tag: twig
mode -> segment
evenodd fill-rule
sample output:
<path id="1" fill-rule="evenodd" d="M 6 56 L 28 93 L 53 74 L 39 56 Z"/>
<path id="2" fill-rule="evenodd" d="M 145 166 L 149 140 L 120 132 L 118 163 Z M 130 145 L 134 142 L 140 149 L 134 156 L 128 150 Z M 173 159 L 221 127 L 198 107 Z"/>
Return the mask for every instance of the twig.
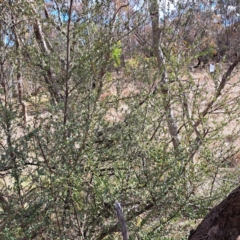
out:
<path id="1" fill-rule="evenodd" d="M 128 240 L 129 238 L 127 227 L 126 220 L 125 220 L 122 208 L 119 202 L 117 200 L 115 204 L 115 209 L 117 214 L 118 220 L 121 228 L 123 240 Z"/>

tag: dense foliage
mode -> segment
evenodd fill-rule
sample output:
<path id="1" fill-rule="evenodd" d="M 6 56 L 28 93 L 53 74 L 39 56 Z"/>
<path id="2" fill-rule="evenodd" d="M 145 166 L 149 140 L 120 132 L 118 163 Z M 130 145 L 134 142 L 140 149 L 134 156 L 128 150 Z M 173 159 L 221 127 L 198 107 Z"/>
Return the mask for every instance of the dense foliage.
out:
<path id="1" fill-rule="evenodd" d="M 117 199 L 123 207 L 131 239 L 184 239 L 196 222 L 204 216 L 215 202 L 221 199 L 238 184 L 239 120 L 239 78 L 237 67 L 239 60 L 239 4 L 222 1 L 186 1 L 163 4 L 167 1 L 121 1 L 113 0 L 85 1 L 1 0 L 0 5 L 0 138 L 0 239 L 121 239 L 120 231 L 113 205 Z M 212 74 L 201 66 L 210 62 L 216 63 L 216 71 Z M 191 68 L 199 61 L 202 69 L 194 73 Z M 231 13 L 222 12 L 227 7 Z"/>

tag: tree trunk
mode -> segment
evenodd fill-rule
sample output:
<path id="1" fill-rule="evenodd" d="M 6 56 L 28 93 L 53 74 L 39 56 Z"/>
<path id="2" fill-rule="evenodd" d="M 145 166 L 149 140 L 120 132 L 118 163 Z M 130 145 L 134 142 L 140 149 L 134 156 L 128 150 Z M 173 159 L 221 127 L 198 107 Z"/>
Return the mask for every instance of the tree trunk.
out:
<path id="1" fill-rule="evenodd" d="M 178 133 L 178 129 L 177 122 L 174 116 L 174 115 L 170 101 L 169 94 L 169 88 L 167 72 L 165 68 L 166 61 L 161 45 L 161 38 L 160 40 L 161 33 L 159 20 L 160 18 L 159 8 L 160 10 L 159 1 L 155 0 L 152 0 L 149 8 L 152 24 L 152 43 L 154 55 L 155 56 L 157 60 L 159 73 L 161 74 L 161 79 L 159 84 L 160 88 L 160 92 L 162 93 L 162 99 L 164 106 L 164 107 L 166 114 L 169 132 L 170 136 L 171 136 L 173 145 L 177 155 L 178 152 L 180 143 L 180 138 Z"/>
<path id="2" fill-rule="evenodd" d="M 229 194 L 230 195 L 226 198 L 218 205 L 212 209 L 194 231 L 191 232 L 188 240 L 198 240 L 202 239 L 207 240 L 240 240 L 240 186 L 239 186 Z"/>

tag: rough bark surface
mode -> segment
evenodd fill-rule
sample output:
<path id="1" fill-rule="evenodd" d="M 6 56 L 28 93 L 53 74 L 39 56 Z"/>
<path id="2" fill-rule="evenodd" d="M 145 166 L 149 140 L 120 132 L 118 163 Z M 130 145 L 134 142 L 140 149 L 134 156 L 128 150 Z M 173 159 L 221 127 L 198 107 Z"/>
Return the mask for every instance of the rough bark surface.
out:
<path id="1" fill-rule="evenodd" d="M 188 240 L 228 240 L 240 240 L 240 186 L 239 186 L 229 194 L 227 198 L 226 198 L 218 205 L 213 208 L 207 215 L 194 231 L 191 232 Z"/>

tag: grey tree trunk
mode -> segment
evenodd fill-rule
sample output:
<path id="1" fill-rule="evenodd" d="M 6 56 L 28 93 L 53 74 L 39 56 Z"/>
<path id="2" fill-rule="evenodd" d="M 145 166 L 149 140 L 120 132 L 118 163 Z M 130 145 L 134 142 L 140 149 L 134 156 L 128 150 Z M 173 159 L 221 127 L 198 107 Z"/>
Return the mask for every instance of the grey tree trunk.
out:
<path id="1" fill-rule="evenodd" d="M 160 84 L 159 85 L 166 114 L 169 132 L 170 135 L 172 139 L 172 141 L 175 151 L 179 151 L 178 150 L 180 143 L 180 138 L 179 138 L 177 122 L 174 116 L 171 105 L 170 100 L 169 93 L 168 78 L 166 68 L 165 70 L 166 60 L 162 50 L 161 43 L 161 33 L 159 19 L 160 19 L 159 10 L 160 6 L 159 5 L 159 1 L 157 0 L 152 0 L 150 3 L 150 9 L 149 9 L 152 22 L 152 39 L 153 53 L 157 60 L 158 66 L 158 70 L 161 76 Z"/>

